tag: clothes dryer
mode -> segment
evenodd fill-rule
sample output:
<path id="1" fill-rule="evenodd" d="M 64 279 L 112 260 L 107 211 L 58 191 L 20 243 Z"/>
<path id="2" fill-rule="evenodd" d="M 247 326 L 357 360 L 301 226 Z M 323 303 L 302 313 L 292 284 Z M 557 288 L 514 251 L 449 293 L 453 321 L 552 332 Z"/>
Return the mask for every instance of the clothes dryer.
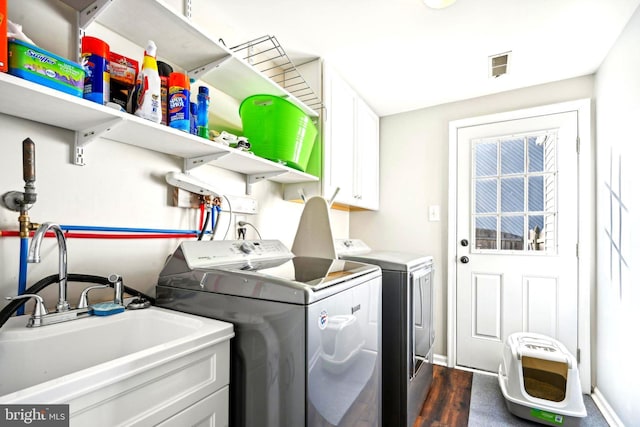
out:
<path id="1" fill-rule="evenodd" d="M 433 259 L 429 256 L 401 252 L 381 251 L 372 251 L 362 240 L 352 239 L 335 239 L 335 245 L 339 258 L 380 266 L 382 271 L 382 426 L 413 426 L 427 395 L 433 379 L 433 346 L 435 335 L 433 324 Z"/>

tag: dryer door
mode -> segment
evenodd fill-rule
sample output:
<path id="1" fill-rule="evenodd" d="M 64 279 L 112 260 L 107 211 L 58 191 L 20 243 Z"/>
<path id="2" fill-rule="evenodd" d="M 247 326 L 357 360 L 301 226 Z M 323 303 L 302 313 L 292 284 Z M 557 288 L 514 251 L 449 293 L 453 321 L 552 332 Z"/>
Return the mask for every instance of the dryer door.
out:
<path id="1" fill-rule="evenodd" d="M 426 267 L 411 273 L 410 278 L 410 287 L 413 298 L 413 304 L 411 305 L 412 333 L 412 365 L 410 370 L 411 378 L 415 377 L 423 363 L 430 363 L 429 357 L 434 338 L 432 320 L 432 299 L 433 295 L 432 282 L 431 267 Z"/>

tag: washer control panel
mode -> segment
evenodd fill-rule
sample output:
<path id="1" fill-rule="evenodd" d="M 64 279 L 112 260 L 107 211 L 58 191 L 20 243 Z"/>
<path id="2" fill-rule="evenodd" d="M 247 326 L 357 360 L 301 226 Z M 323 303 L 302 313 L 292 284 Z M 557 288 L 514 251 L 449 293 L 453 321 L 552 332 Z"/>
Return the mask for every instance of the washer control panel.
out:
<path id="1" fill-rule="evenodd" d="M 181 243 L 181 247 L 187 263 L 191 269 L 202 268 L 212 268 L 218 266 L 224 266 L 238 264 L 248 263 L 252 261 L 258 261 L 287 260 L 293 258 L 293 254 L 283 243 L 278 240 L 214 240 L 212 241 L 186 241 Z"/>
<path id="2" fill-rule="evenodd" d="M 338 256 L 347 255 L 359 255 L 368 253 L 372 250 L 360 239 L 334 239 L 334 243 L 336 251 Z"/>

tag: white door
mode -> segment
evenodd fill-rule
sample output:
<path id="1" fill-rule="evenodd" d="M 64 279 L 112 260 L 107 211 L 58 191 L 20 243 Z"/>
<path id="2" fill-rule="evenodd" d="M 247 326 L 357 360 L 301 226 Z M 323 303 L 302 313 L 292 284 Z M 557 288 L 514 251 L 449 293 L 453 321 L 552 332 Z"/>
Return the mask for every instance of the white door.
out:
<path id="1" fill-rule="evenodd" d="M 577 349 L 578 266 L 577 251 L 578 226 L 577 143 L 577 112 L 569 112 L 486 124 L 458 129 L 457 187 L 456 308 L 456 365 L 496 372 L 500 362 L 503 343 L 511 333 L 522 331 L 541 333 L 559 339 L 575 356 Z"/>

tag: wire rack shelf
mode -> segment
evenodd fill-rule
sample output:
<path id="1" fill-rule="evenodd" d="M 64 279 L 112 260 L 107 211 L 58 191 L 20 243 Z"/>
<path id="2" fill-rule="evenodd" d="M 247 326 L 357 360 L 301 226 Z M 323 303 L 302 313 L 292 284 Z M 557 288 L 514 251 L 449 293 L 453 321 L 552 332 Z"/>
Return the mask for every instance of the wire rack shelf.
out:
<path id="1" fill-rule="evenodd" d="M 302 76 L 276 38 L 277 37 L 266 35 L 230 48 L 234 52 L 238 54 L 248 63 L 304 103 L 310 108 L 317 111 L 321 110 L 323 106 L 320 98 L 313 90 Z"/>

